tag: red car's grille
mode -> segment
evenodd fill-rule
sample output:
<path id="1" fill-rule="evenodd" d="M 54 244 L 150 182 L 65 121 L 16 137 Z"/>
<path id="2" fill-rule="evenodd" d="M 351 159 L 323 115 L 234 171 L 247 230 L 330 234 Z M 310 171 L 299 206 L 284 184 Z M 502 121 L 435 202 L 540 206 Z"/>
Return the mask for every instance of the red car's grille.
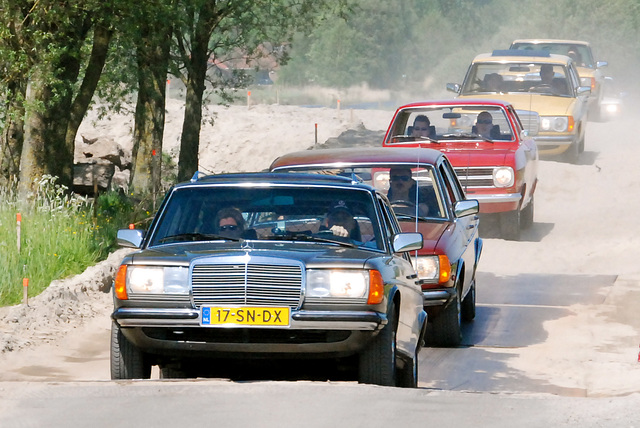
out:
<path id="1" fill-rule="evenodd" d="M 494 167 L 459 167 L 454 169 L 464 189 L 465 188 L 490 188 L 494 187 L 493 180 L 493 175 Z"/>

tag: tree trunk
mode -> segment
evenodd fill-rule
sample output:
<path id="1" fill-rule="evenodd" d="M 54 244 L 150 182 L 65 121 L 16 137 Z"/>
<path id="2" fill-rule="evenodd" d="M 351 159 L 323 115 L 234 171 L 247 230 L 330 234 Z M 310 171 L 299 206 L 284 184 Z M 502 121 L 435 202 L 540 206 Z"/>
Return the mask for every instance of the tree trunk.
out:
<path id="1" fill-rule="evenodd" d="M 20 159 L 24 138 L 24 99 L 25 95 L 24 82 L 9 82 L 8 87 L 8 98 L 4 108 L 5 112 L 5 123 L 3 135 L 0 136 L 0 180 L 5 183 L 17 180 L 20 167 Z"/>
<path id="2" fill-rule="evenodd" d="M 154 203 L 161 189 L 161 165 L 162 145 L 165 115 L 166 83 L 169 58 L 170 38 L 171 30 L 158 24 L 155 28 L 142 28 L 142 36 L 138 43 L 137 49 L 138 61 L 138 95 L 135 114 L 134 139 L 130 187 L 131 191 L 139 196 L 152 195 Z"/>
<path id="3" fill-rule="evenodd" d="M 35 71 L 26 87 L 25 104 L 31 106 L 26 112 L 24 128 L 25 128 L 24 139 L 20 162 L 19 183 L 19 193 L 23 199 L 28 196 L 29 192 L 34 191 L 33 179 L 41 177 L 46 172 L 45 167 L 45 148 L 46 121 L 43 109 L 32 107 L 40 101 L 49 99 L 51 94 L 40 72 Z"/>
<path id="4" fill-rule="evenodd" d="M 209 57 L 209 41 L 216 18 L 213 10 L 216 4 L 206 3 L 199 12 L 192 43 L 191 55 L 188 61 L 188 74 L 186 84 L 185 112 L 182 129 L 178 168 L 178 181 L 185 181 L 191 178 L 198 169 L 199 141 L 202 118 L 202 103 Z"/>
<path id="5" fill-rule="evenodd" d="M 107 56 L 109 46 L 113 33 L 112 29 L 98 24 L 94 29 L 92 50 L 82 83 L 78 93 L 70 109 L 70 120 L 66 132 L 65 145 L 71 147 L 75 147 L 75 139 L 77 132 L 88 109 L 99 81 Z"/>

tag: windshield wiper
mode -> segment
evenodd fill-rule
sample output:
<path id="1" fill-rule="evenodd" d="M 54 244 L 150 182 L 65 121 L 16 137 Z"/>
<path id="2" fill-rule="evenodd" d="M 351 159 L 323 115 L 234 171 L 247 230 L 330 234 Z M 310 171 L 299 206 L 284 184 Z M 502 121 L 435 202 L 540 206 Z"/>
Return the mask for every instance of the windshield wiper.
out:
<path id="1" fill-rule="evenodd" d="M 274 235 L 262 238 L 260 239 L 269 240 L 282 240 L 316 242 L 331 243 L 352 248 L 359 248 L 356 244 L 339 240 L 326 238 L 321 237 L 307 233 L 299 232 L 288 232 L 281 235 Z"/>
<path id="2" fill-rule="evenodd" d="M 221 240 L 239 241 L 241 239 L 237 238 L 226 237 L 214 234 L 190 233 L 182 233 L 184 234 L 179 234 L 167 236 L 159 240 L 159 243 L 165 243 L 170 241 L 174 242 L 191 241 Z"/>
<path id="3" fill-rule="evenodd" d="M 425 217 L 412 215 L 410 214 L 400 214 L 396 213 L 396 218 L 399 220 L 416 220 L 422 222 L 428 222 L 429 220 Z"/>

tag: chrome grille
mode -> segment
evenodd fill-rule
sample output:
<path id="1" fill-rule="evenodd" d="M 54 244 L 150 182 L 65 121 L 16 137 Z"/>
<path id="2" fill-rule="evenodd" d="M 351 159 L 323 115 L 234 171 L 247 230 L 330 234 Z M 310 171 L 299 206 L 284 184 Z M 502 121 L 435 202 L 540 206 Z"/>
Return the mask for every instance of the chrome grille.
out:
<path id="1" fill-rule="evenodd" d="M 454 168 L 460 182 L 463 188 L 494 188 L 493 179 L 493 175 L 494 167 L 460 167 L 458 168 Z"/>
<path id="2" fill-rule="evenodd" d="M 238 305 L 261 306 L 287 306 L 293 308 L 299 307 L 301 301 L 302 279 L 302 265 L 286 265 L 255 263 L 250 262 L 247 264 L 243 263 L 215 264 L 199 264 L 194 266 L 192 276 L 192 285 L 194 304 L 198 307 L 205 305 Z"/>
<path id="3" fill-rule="evenodd" d="M 528 136 L 533 137 L 537 135 L 539 131 L 539 115 L 536 111 L 522 110 L 517 110 L 518 117 L 519 117 L 524 129 L 528 131 Z"/>

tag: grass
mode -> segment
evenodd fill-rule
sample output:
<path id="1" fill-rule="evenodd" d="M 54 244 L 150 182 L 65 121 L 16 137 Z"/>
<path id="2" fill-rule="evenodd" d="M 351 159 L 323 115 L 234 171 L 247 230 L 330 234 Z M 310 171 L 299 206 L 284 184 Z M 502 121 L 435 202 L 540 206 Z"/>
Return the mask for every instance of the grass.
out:
<path id="1" fill-rule="evenodd" d="M 29 278 L 28 293 L 30 297 L 37 295 L 49 286 L 52 280 L 61 279 L 80 272 L 106 257 L 115 247 L 115 237 L 117 229 L 124 227 L 133 216 L 132 205 L 118 194 L 104 194 L 95 201 L 79 196 L 69 195 L 64 186 L 56 185 L 56 177 L 44 176 L 37 184 L 37 191 L 24 202 L 19 201 L 15 189 L 7 188 L 0 189 L 0 307 L 21 303 L 23 296 L 23 278 Z M 18 233 L 17 214 L 21 214 L 19 248 L 18 252 Z"/>

